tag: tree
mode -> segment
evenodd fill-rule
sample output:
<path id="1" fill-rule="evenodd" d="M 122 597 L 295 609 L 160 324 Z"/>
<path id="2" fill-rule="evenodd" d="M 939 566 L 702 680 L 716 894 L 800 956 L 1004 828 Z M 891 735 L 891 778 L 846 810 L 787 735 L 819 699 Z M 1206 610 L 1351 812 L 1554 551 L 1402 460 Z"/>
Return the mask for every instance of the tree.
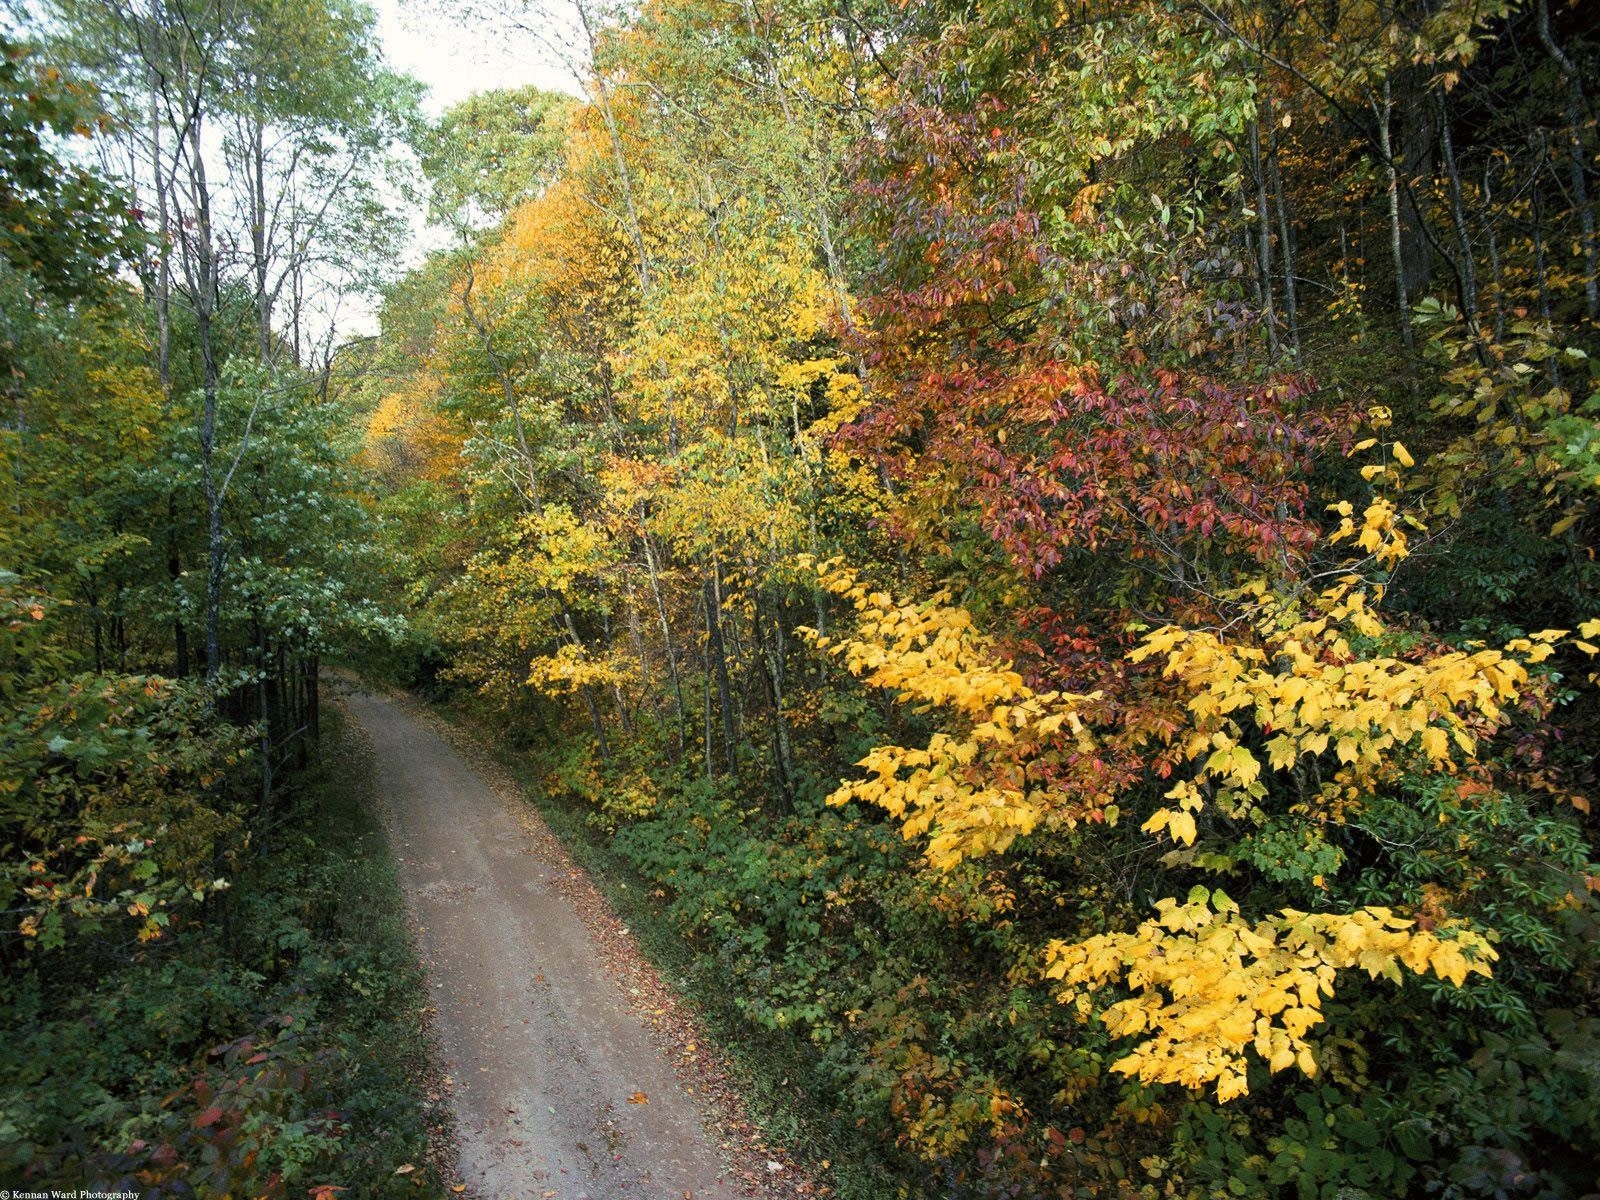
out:
<path id="1" fill-rule="evenodd" d="M 50 139 L 101 133 L 108 120 L 91 88 L 62 75 L 58 69 L 40 64 L 34 51 L 8 38 L 0 39 L 0 251 L 12 276 L 23 276 L 55 298 L 64 300 L 100 291 L 102 263 L 128 259 L 133 250 L 130 217 L 124 200 L 104 181 L 61 157 L 50 145 Z"/>
<path id="2" fill-rule="evenodd" d="M 521 202 L 534 198 L 555 179 L 566 137 L 566 127 L 576 103 L 571 97 L 531 87 L 478 93 L 448 110 L 426 137 L 421 162 L 435 189 L 431 207 L 436 217 L 473 226 L 499 223 Z"/>

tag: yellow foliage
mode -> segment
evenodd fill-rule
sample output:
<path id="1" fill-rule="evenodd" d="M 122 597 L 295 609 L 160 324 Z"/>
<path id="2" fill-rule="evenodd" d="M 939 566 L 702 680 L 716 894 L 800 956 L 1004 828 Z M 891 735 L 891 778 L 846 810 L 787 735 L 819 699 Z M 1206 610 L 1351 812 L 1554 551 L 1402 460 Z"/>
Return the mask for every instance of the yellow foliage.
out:
<path id="1" fill-rule="evenodd" d="M 1091 806 L 1042 784 L 1028 766 L 1047 752 L 1064 726 L 1085 750 L 1093 744 L 1077 706 L 1089 697 L 1031 691 L 1008 663 L 994 663 L 990 644 L 974 630 L 970 613 L 947 604 L 946 592 L 921 605 L 901 604 L 834 562 L 818 568 L 823 588 L 851 602 L 859 617 L 855 637 L 840 641 L 802 630 L 816 646 L 842 659 L 848 670 L 871 686 L 896 692 L 906 702 L 950 711 L 958 733 L 935 733 L 925 749 L 888 745 L 876 747 L 859 764 L 869 777 L 843 783 L 829 796 L 829 804 L 841 805 L 855 799 L 881 806 L 901 821 L 905 838 L 929 836 L 927 857 L 934 866 L 947 871 L 963 859 L 1003 851 L 1048 818 L 1073 825 Z"/>
<path id="2" fill-rule="evenodd" d="M 712 232 L 689 220 L 677 238 L 679 261 L 656 264 L 660 271 L 675 267 L 670 286 L 656 289 L 643 302 L 632 336 L 611 360 L 623 390 L 623 404 L 639 419 L 668 422 L 692 439 L 708 426 L 732 433 L 749 420 L 786 424 L 795 419 L 793 393 L 838 370 L 837 361 L 810 357 L 807 346 L 825 330 L 837 304 L 826 276 L 814 267 L 811 247 L 799 236 L 762 222 L 742 199 L 732 204 L 724 226 Z"/>
<path id="3" fill-rule="evenodd" d="M 617 550 L 602 528 L 579 520 L 566 505 L 550 505 L 538 513 L 525 514 L 506 532 L 502 544 L 472 556 L 463 575 L 442 590 L 433 603 L 441 632 L 458 647 L 458 665 L 450 669 L 454 677 L 479 681 L 480 692 L 507 704 L 523 687 L 533 686 L 554 694 L 564 694 L 585 684 L 621 682 L 629 677 L 617 657 L 592 662 L 584 651 L 568 646 L 548 656 L 532 657 L 542 648 L 571 639 L 571 626 L 564 617 L 572 610 L 593 607 L 598 583 L 616 566 Z M 530 663 L 526 673 L 518 669 L 520 663 Z"/>
<path id="4" fill-rule="evenodd" d="M 1272 774 L 1296 772 L 1306 758 L 1333 752 L 1341 767 L 1312 797 L 1302 776 L 1284 780 L 1304 805 L 1317 798 L 1329 802 L 1321 816 L 1335 820 L 1343 800 L 1369 794 L 1397 769 L 1396 755 L 1402 751 L 1435 771 L 1452 772 L 1477 753 L 1477 730 L 1498 727 L 1507 706 L 1517 703 L 1531 684 L 1527 664 L 1545 661 L 1569 631 L 1550 630 L 1494 648 L 1453 649 L 1399 656 L 1356 652 L 1352 641 L 1381 638 L 1389 630 L 1376 611 L 1384 585 L 1364 585 L 1357 560 L 1332 586 L 1309 598 L 1256 580 L 1237 591 L 1238 616 L 1225 633 L 1168 626 L 1149 632 L 1129 655 L 1131 661 L 1164 660 L 1163 677 L 1174 682 L 1191 719 L 1185 727 L 1159 734 L 1194 770 L 1165 794 L 1179 805 L 1155 811 L 1142 827 L 1192 846 L 1198 833 L 1193 815 L 1209 802 L 1238 817 L 1267 796 Z M 1342 520 L 1328 542 L 1353 541 L 1381 567 L 1389 570 L 1409 553 L 1402 525 L 1424 526 L 1380 495 L 1365 508 L 1359 528 L 1349 501 L 1329 506 Z M 1381 462 L 1370 469 L 1393 485 L 1399 483 L 1399 468 Z M 1402 467 L 1414 464 L 1402 443 L 1392 442 L 1388 451 Z M 1371 420 L 1381 429 L 1387 412 L 1373 409 Z M 1254 750 L 1244 744 L 1253 735 L 1263 740 Z M 1377 444 L 1369 438 L 1357 450 Z"/>
<path id="5" fill-rule="evenodd" d="M 1236 593 L 1237 618 L 1221 631 L 1170 626 L 1150 631 L 1128 657 L 1135 663 L 1154 660 L 1189 718 L 1179 725 L 1154 721 L 1142 737 L 1177 751 L 1163 760 L 1187 767 L 1142 828 L 1191 846 L 1200 834 L 1197 817 L 1211 804 L 1230 817 L 1243 816 L 1277 791 L 1322 820 L 1338 820 L 1345 805 L 1380 788 L 1406 763 L 1454 773 L 1534 683 L 1528 670 L 1569 637 L 1567 630 L 1545 630 L 1505 645 L 1374 655 L 1362 645 L 1389 633 L 1374 607 L 1383 590 L 1351 572 L 1313 596 L 1254 583 Z M 1423 929 L 1381 907 L 1345 914 L 1292 911 L 1252 923 L 1225 896 L 1198 891 L 1187 903 L 1163 899 L 1158 916 L 1135 929 L 1046 947 L 1047 973 L 1087 1018 L 1093 990 L 1124 982 L 1134 994 L 1102 1013 L 1112 1035 L 1140 1039 L 1115 1069 L 1145 1080 L 1198 1087 L 1214 1083 L 1223 1102 L 1246 1092 L 1246 1053 L 1252 1049 L 1276 1072 L 1294 1064 L 1309 1075 L 1317 1069 L 1307 1038 L 1340 969 L 1356 967 L 1399 982 L 1402 966 L 1461 985 L 1470 974 L 1487 975 L 1495 954 L 1484 935 L 1455 925 Z M 893 691 L 907 704 L 948 714 L 948 728 L 932 735 L 925 749 L 881 745 L 860 762 L 867 778 L 842 783 L 829 802 L 860 800 L 880 806 L 901 822 L 906 838 L 927 836 L 929 862 L 946 871 L 965 858 L 1002 851 L 1049 820 L 1071 825 L 1094 804 L 1114 820 L 1117 796 L 1072 796 L 1060 782 L 1041 784 L 1035 766 L 1050 759 L 1062 729 L 1079 755 L 1092 759 L 1097 741 L 1083 717 L 1092 695 L 1035 693 L 943 592 L 920 605 L 898 603 L 834 562 L 818 568 L 823 588 L 853 604 L 858 626 L 848 639 L 811 638 L 871 686 Z M 1351 539 L 1383 568 L 1405 556 L 1404 516 L 1382 498 L 1369 506 L 1358 528 L 1350 505 L 1332 541 Z M 1341 764 L 1320 788 L 1302 762 L 1330 754 Z M 1600 621 L 1581 627 L 1584 637 L 1600 633 Z"/>
<path id="6" fill-rule="evenodd" d="M 1395 772 L 1400 751 L 1435 771 L 1452 772 L 1475 755 L 1479 733 L 1494 729 L 1530 686 L 1529 664 L 1543 662 L 1570 631 L 1546 630 L 1497 649 L 1484 647 L 1393 655 L 1358 652 L 1352 644 L 1388 633 L 1375 609 L 1384 589 L 1350 572 L 1316 595 L 1277 591 L 1258 580 L 1234 593 L 1238 616 L 1222 631 L 1166 626 L 1147 633 L 1127 657 L 1136 664 L 1155 658 L 1190 718 L 1180 726 L 1156 723 L 1143 738 L 1177 750 L 1176 761 L 1191 767 L 1165 794 L 1174 804 L 1153 811 L 1141 828 L 1191 846 L 1198 836 L 1197 813 L 1212 803 L 1230 817 L 1241 817 L 1267 797 L 1275 781 L 1304 807 L 1321 800 L 1323 819 L 1336 819 L 1346 801 L 1369 794 Z M 1064 724 L 1084 755 L 1097 744 L 1081 713 L 1087 697 L 1033 692 L 1009 663 L 995 662 L 991 644 L 943 591 L 922 605 L 903 604 L 861 582 L 854 572 L 829 562 L 818 569 L 823 588 L 852 603 L 859 621 L 851 639 L 812 638 L 871 686 L 895 692 L 907 703 L 952 713 L 952 730 L 934 734 L 925 749 L 881 745 L 860 762 L 869 777 L 840 784 L 832 803 L 857 799 L 878 805 L 902 821 L 906 837 L 930 835 L 929 860 L 946 870 L 964 858 L 1005 849 L 1053 813 L 1073 821 L 1086 800 L 1039 784 L 1030 765 L 1041 761 Z M 1368 506 L 1358 529 L 1350 503 L 1332 506 L 1343 521 L 1328 541 L 1352 540 L 1382 567 L 1391 567 L 1408 552 L 1401 524 L 1417 522 L 1380 496 Z M 1331 780 L 1313 788 L 1298 771 L 1305 759 L 1331 752 L 1340 765 Z M 1397 441 L 1388 447 L 1395 460 L 1409 466 L 1412 456 Z M 1093 804 L 1114 811 L 1115 796 L 1093 796 Z M 1386 478 L 1397 478 L 1398 468 L 1379 465 Z"/>
<path id="7" fill-rule="evenodd" d="M 383 393 L 369 418 L 364 439 L 364 456 L 374 468 L 396 474 L 440 482 L 455 477 L 464 438 L 449 418 L 437 411 L 433 400 L 442 384 L 434 371 L 424 368 L 396 389 Z"/>
<path id="8" fill-rule="evenodd" d="M 801 504 L 802 473 L 791 459 L 770 455 L 758 441 L 729 439 L 709 430 L 694 453 L 696 470 L 675 472 L 672 487 L 658 490 L 653 497 L 656 529 L 686 556 L 703 558 L 759 555 L 770 560 L 786 559 L 800 551 L 805 542 L 806 529 Z"/>
<path id="9" fill-rule="evenodd" d="M 1529 684 L 1529 672 L 1517 654 L 1536 662 L 1549 655 L 1550 643 L 1519 640 L 1502 649 L 1452 650 L 1417 658 L 1358 655 L 1351 647 L 1352 636 L 1377 637 L 1385 628 L 1352 576 L 1313 599 L 1302 616 L 1294 602 L 1256 585 L 1239 632 L 1232 635 L 1168 626 L 1147 634 L 1129 656 L 1134 662 L 1164 658 L 1164 676 L 1176 682 L 1191 718 L 1188 726 L 1164 735 L 1166 744 L 1176 742 L 1195 772 L 1166 793 L 1179 807 L 1159 810 L 1144 824 L 1149 832 L 1169 831 L 1186 844 L 1194 841 L 1193 813 L 1209 800 L 1235 816 L 1267 795 L 1266 773 L 1292 771 L 1306 755 L 1320 755 L 1331 749 L 1342 765 L 1337 781 L 1324 787 L 1330 798 L 1350 786 L 1365 792 L 1378 785 L 1399 750 L 1406 749 L 1436 770 L 1453 771 L 1457 753 L 1470 758 L 1477 746 L 1474 723 L 1494 725 Z M 1252 750 L 1242 743 L 1252 731 L 1265 736 L 1264 745 Z"/>
<path id="10" fill-rule="evenodd" d="M 596 214 L 582 177 L 569 174 L 509 215 L 501 238 L 486 251 L 478 268 L 482 302 L 496 308 L 503 319 L 525 306 L 554 298 L 567 335 L 582 339 L 585 330 L 619 326 L 634 301 L 631 250 L 620 230 Z M 580 138 L 568 150 L 578 171 L 598 150 Z"/>
<path id="11" fill-rule="evenodd" d="M 552 654 L 537 657 L 531 660 L 527 679 L 528 686 L 552 696 L 569 695 L 586 686 L 620 686 L 631 681 L 633 673 L 620 654 L 612 654 L 599 658 L 592 657 L 585 647 L 568 643 L 562 645 Z"/>
<path id="12" fill-rule="evenodd" d="M 582 521 L 566 505 L 554 505 L 521 518 L 519 544 L 526 549 L 517 558 L 527 567 L 526 582 L 555 594 L 570 596 L 587 587 L 586 583 L 604 572 L 614 560 L 616 551 L 603 530 L 590 523 Z"/>
<path id="13" fill-rule="evenodd" d="M 1197 888 L 1185 904 L 1170 898 L 1157 903 L 1158 915 L 1132 931 L 1100 935 L 1074 944 L 1055 941 L 1046 948 L 1046 976 L 1066 985 L 1059 998 L 1086 1019 L 1091 1011 L 1090 992 L 1121 982 L 1134 994 L 1107 1007 L 1100 1017 L 1113 1036 L 1140 1038 L 1133 1051 L 1113 1063 L 1113 1070 L 1147 1081 L 1199 1088 L 1215 1082 L 1219 1102 L 1247 1093 L 1246 1060 L 1251 1050 L 1275 1072 L 1295 1065 L 1309 1077 L 1318 1069 L 1306 1034 L 1322 1020 L 1322 999 L 1333 996 L 1336 972 L 1353 967 L 1400 983 L 1402 965 L 1417 974 L 1431 973 L 1460 987 L 1470 973 L 1488 977 L 1496 953 L 1483 936 L 1466 928 L 1421 929 L 1383 907 L 1370 907 L 1348 914 L 1289 911 L 1251 924 L 1224 894 Z"/>

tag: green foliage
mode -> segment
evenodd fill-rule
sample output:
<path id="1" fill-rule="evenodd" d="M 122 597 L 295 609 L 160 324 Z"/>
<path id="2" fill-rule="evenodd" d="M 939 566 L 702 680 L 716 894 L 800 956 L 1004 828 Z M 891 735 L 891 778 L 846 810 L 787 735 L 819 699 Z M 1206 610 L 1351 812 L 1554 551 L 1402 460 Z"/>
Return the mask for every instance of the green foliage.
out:
<path id="1" fill-rule="evenodd" d="M 133 230 L 125 199 L 103 181 L 60 152 L 59 141 L 72 136 L 87 137 L 102 130 L 108 121 L 91 86 L 63 76 L 58 68 L 41 63 L 29 48 L 0 34 L 0 256 L 7 268 L 0 275 L 8 287 L 14 274 L 24 276 L 57 300 L 98 293 L 104 288 L 107 265 L 132 256 Z M 10 367 L 9 358 L 0 354 L 0 367 Z M 11 342 L 9 326 L 1 346 Z"/>
<path id="2" fill-rule="evenodd" d="M 1 954 L 14 962 L 17 952 L 43 955 L 69 945 L 80 956 L 91 955 L 97 940 L 133 934 L 142 942 L 159 938 L 195 904 L 220 887 L 240 845 L 243 830 L 239 785 L 246 780 L 246 732 L 217 719 L 207 690 L 153 676 L 53 676 L 49 671 L 50 600 L 23 589 L 15 576 L 0 575 L 0 605 L 5 609 L 0 651 L 8 703 L 0 737 L 0 906 L 13 916 Z"/>
<path id="3" fill-rule="evenodd" d="M 429 130 L 423 142 L 422 163 L 433 184 L 433 213 L 439 219 L 464 223 L 499 222 L 520 202 L 533 197 L 553 180 L 566 137 L 566 126 L 577 103 L 570 97 L 530 86 L 477 93 L 450 108 Z"/>
<path id="4" fill-rule="evenodd" d="M 321 656 L 388 641 L 400 626 L 374 599 L 382 574 L 346 411 L 331 401 L 302 333 L 321 289 L 365 275 L 399 228 L 386 188 L 415 112 L 416 86 L 382 67 L 370 10 L 353 3 L 174 4 L 139 8 L 63 3 L 28 12 L 52 37 L 38 53 L 0 39 L 0 479 L 0 1107 L 0 1180 L 41 1186 L 282 1197 L 326 1187 L 405 1196 L 439 1183 L 422 1166 L 429 1131 L 415 1094 L 426 1065 L 417 978 L 385 849 L 357 795 L 359 770 L 309 786 L 304 775 L 320 720 L 316 677 Z M 75 139 L 87 138 L 149 210 L 141 213 L 87 162 Z M 230 167 L 206 181 L 203 159 L 220 154 Z M 219 233 L 239 205 L 243 234 Z M 216 260 L 218 242 L 253 249 Z"/>
<path id="5" fill-rule="evenodd" d="M 2 984 L 5 1014 L 0 1042 L 0 1176 L 32 1185 L 189 1188 L 201 1194 L 302 1195 L 310 1188 L 332 1184 L 360 1196 L 411 1196 L 441 1185 L 424 1164 L 431 1121 L 415 1094 L 428 1057 L 416 1017 L 424 997 L 386 844 L 363 804 L 370 764 L 346 739 L 336 736 L 329 745 L 335 766 L 299 792 L 273 857 L 244 866 L 226 895 L 207 902 L 205 920 L 112 965 L 58 957 L 50 973 L 13 973 Z"/>

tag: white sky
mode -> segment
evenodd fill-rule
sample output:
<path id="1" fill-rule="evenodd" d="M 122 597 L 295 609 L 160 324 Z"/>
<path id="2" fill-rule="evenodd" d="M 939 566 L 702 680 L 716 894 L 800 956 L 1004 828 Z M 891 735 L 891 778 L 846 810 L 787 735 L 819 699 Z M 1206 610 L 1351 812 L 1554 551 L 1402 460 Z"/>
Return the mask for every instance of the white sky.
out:
<path id="1" fill-rule="evenodd" d="M 433 0 L 370 0 L 378 15 L 378 29 L 390 67 L 411 73 L 431 88 L 425 107 L 434 116 L 475 92 L 531 84 L 578 95 L 578 83 L 550 50 L 531 34 L 489 25 L 466 26 L 459 18 L 445 14 Z"/>

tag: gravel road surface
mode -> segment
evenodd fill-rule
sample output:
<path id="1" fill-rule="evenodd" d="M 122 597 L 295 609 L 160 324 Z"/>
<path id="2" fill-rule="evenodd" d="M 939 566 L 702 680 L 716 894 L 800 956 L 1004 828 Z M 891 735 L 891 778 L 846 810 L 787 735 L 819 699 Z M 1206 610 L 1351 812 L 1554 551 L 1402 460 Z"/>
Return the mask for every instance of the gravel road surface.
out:
<path id="1" fill-rule="evenodd" d="M 689 1096 L 602 964 L 589 933 L 537 843 L 457 750 L 389 700 L 357 691 L 347 699 L 349 713 L 373 741 L 376 787 L 437 1011 L 434 1021 L 458 1123 L 461 1178 L 481 1200 L 629 1200 L 640 1198 L 731 1200 L 740 1194 L 729 1182 L 694 1096 Z"/>

